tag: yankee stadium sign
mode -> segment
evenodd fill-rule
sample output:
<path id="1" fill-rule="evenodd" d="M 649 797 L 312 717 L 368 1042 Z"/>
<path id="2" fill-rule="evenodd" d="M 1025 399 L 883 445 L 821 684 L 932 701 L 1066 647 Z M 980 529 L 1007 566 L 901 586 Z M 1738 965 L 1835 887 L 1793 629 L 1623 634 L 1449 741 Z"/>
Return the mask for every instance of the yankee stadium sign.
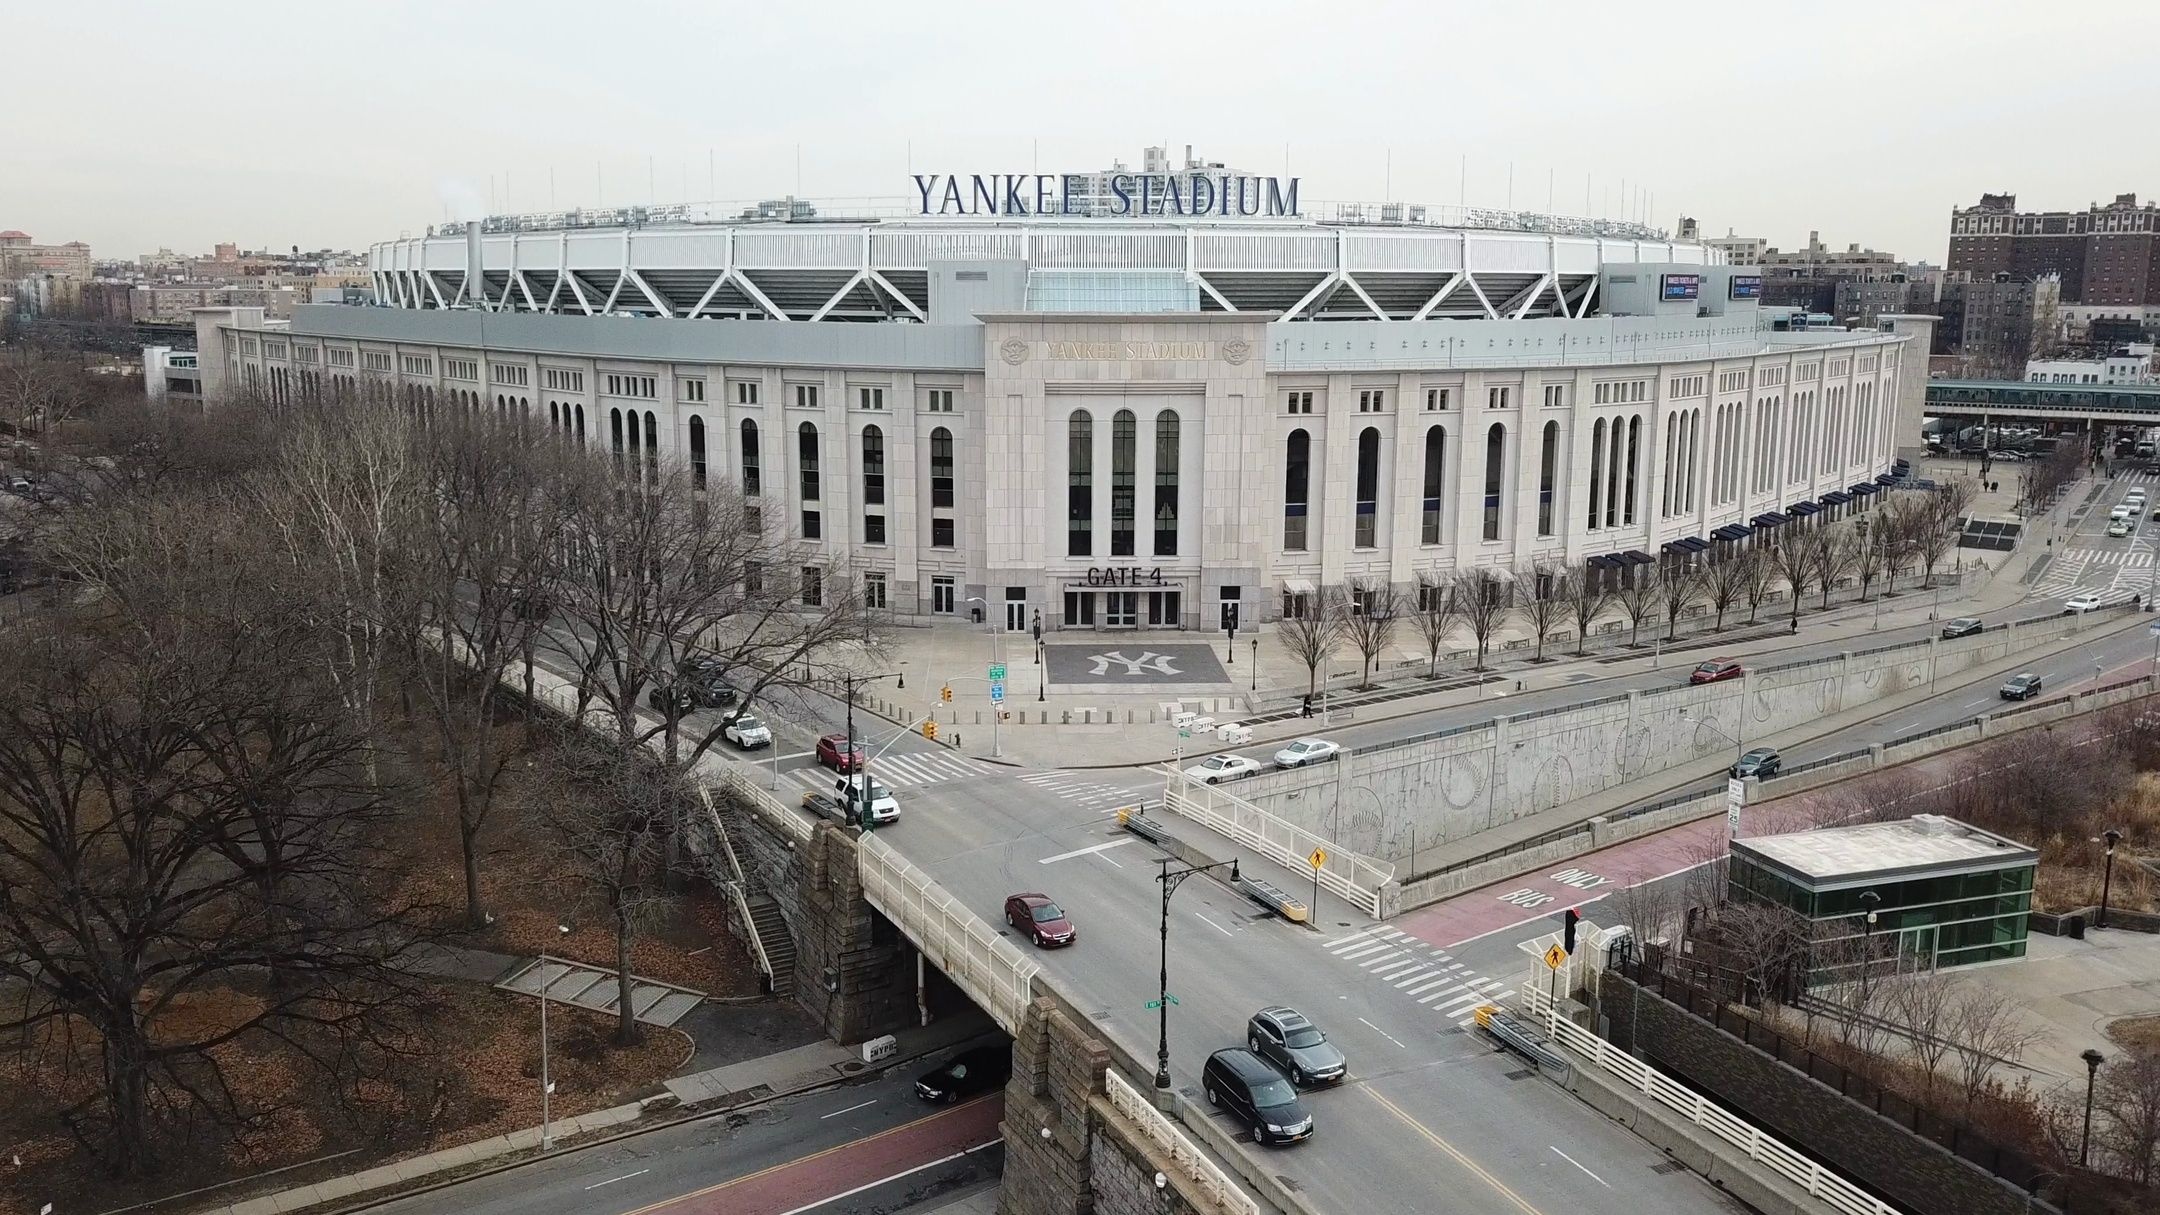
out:
<path id="1" fill-rule="evenodd" d="M 1175 173 L 912 175 L 923 216 L 1133 216 L 1291 217 L 1298 214 L 1299 179 L 1191 172 Z"/>

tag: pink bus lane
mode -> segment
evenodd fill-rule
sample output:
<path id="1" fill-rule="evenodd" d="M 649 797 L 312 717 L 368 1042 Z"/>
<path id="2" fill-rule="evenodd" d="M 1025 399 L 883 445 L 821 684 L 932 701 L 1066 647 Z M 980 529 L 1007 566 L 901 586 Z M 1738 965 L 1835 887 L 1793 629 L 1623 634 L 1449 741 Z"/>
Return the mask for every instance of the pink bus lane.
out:
<path id="1" fill-rule="evenodd" d="M 1586 919 L 1598 919 L 1589 906 L 1627 887 L 1680 872 L 1703 862 L 1711 849 L 1722 851 L 1726 821 L 1720 816 L 1686 824 L 1495 883 L 1400 916 L 1392 926 L 1443 949 L 1506 930 L 1550 919 L 1570 907 L 1583 908 Z"/>

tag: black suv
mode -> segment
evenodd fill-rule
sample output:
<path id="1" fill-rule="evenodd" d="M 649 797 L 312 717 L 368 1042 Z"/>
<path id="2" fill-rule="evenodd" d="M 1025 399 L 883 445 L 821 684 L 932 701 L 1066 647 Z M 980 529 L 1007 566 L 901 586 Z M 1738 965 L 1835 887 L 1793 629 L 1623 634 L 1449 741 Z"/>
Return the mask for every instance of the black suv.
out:
<path id="1" fill-rule="evenodd" d="M 971 1048 L 957 1055 L 944 1065 L 922 1075 L 915 1083 L 919 1099 L 933 1103 L 952 1104 L 963 1099 L 1002 1088 L 1009 1081 L 1011 1069 L 1011 1048 L 1009 1044 Z"/>
<path id="2" fill-rule="evenodd" d="M 2015 675 L 2001 686 L 1999 693 L 2002 699 L 2016 701 L 2026 700 L 2038 694 L 2042 689 L 2042 679 L 2036 674 L 2028 672 Z"/>
<path id="3" fill-rule="evenodd" d="M 679 665 L 675 684 L 699 707 L 722 708 L 733 706 L 739 698 L 738 691 L 725 681 L 726 664 L 715 656 L 699 655 L 684 659 Z"/>
<path id="4" fill-rule="evenodd" d="M 1312 1115 L 1302 1104 L 1294 1086 L 1255 1053 L 1240 1047 L 1217 1051 L 1208 1058 L 1203 1074 L 1203 1089 L 1211 1106 L 1226 1110 L 1249 1126 L 1256 1144 L 1288 1144 L 1311 1137 L 1314 1127 Z"/>
<path id="5" fill-rule="evenodd" d="M 1941 630 L 1940 637 L 1945 640 L 1954 639 L 1981 633 L 1985 627 L 1979 618 L 1969 617 L 1960 617 L 1947 622 Z"/>
<path id="6" fill-rule="evenodd" d="M 1247 1034 L 1248 1048 L 1288 1075 L 1292 1082 L 1299 1087 L 1341 1081 L 1346 1074 L 1346 1061 L 1343 1055 L 1310 1020 L 1295 1010 L 1281 1005 L 1261 1009 L 1249 1020 Z"/>
<path id="7" fill-rule="evenodd" d="M 1749 777 L 1764 779 L 1777 775 L 1781 768 L 1781 755 L 1772 747 L 1758 747 L 1746 751 L 1728 769 L 1730 777 L 1743 779 Z"/>

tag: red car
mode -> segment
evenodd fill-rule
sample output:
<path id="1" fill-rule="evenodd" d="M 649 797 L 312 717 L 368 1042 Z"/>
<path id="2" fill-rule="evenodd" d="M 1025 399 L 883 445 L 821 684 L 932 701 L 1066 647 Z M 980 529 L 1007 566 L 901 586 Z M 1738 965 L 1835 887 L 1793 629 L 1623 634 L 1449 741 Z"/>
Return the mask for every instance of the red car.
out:
<path id="1" fill-rule="evenodd" d="M 1690 674 L 1688 682 L 1692 684 L 1703 684 L 1741 677 L 1744 673 L 1744 667 L 1736 660 L 1721 658 L 1715 658 L 1703 662 Z"/>
<path id="2" fill-rule="evenodd" d="M 815 750 L 816 761 L 821 765 L 833 768 L 836 772 L 847 773 L 859 770 L 864 762 L 864 753 L 859 745 L 851 746 L 848 737 L 843 734 L 827 734 L 818 739 Z"/>
<path id="3" fill-rule="evenodd" d="M 1005 903 L 1005 917 L 1009 925 L 1027 935 L 1037 946 L 1045 948 L 1061 947 L 1073 943 L 1077 936 L 1076 929 L 1064 911 L 1046 895 L 1039 892 L 1028 892 L 1010 895 Z"/>

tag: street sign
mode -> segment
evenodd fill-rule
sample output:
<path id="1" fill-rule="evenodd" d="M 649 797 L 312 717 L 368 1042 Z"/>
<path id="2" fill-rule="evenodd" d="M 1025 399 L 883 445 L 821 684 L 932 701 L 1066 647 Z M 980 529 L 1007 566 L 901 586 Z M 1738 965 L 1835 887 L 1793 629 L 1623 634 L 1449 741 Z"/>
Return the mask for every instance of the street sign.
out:
<path id="1" fill-rule="evenodd" d="M 994 705 L 1002 703 L 1005 698 L 1005 688 L 1002 680 L 993 680 L 990 685 L 990 698 Z"/>
<path id="2" fill-rule="evenodd" d="M 2148 626 L 2149 635 L 2160 636 L 2160 621 L 2156 621 Z"/>
<path id="3" fill-rule="evenodd" d="M 1726 821 L 1728 838 L 1736 838 L 1740 823 L 1741 810 L 1745 801 L 1746 785 L 1744 780 L 1737 778 L 1729 778 L 1727 786 L 1727 806 Z"/>
<path id="4" fill-rule="evenodd" d="M 1178 728 L 1178 737 L 1181 739 L 1189 739 L 1192 735 L 1189 727 L 1182 726 Z"/>
<path id="5" fill-rule="evenodd" d="M 1315 869 L 1323 868 L 1329 856 L 1324 848 L 1315 848 L 1308 858 L 1310 865 Z"/>
<path id="6" fill-rule="evenodd" d="M 1006 678 L 1006 665 L 1001 662 L 989 664 L 988 669 L 988 679 L 994 683 L 1002 683 Z"/>
<path id="7" fill-rule="evenodd" d="M 1544 960 L 1549 969 L 1557 971 L 1567 961 L 1568 953 L 1556 942 L 1544 954 Z"/>
<path id="8" fill-rule="evenodd" d="M 1172 993 L 1161 999 L 1152 999 L 1147 1001 L 1145 1005 L 1147 1010 L 1152 1011 L 1162 1008 L 1165 998 L 1170 1006 L 1177 1006 L 1180 1000 Z"/>

